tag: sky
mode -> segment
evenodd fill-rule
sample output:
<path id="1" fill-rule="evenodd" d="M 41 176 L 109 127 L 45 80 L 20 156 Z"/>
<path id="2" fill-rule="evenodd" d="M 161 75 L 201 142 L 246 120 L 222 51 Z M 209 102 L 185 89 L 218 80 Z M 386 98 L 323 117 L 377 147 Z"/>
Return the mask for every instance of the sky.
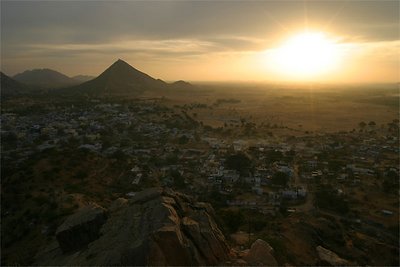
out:
<path id="1" fill-rule="evenodd" d="M 70 76 L 79 75 L 98 75 L 119 58 L 124 60 L 136 68 L 154 77 L 169 81 L 181 79 L 191 81 L 253 81 L 294 80 L 303 78 L 284 71 L 275 64 L 274 55 L 287 40 L 301 32 L 307 31 L 323 33 L 335 46 L 336 51 L 341 51 L 334 69 L 306 78 L 311 80 L 333 82 L 399 82 L 400 70 L 400 28 L 399 1 L 358 1 L 304 1 L 115 1 L 1 1 L 1 71 L 11 76 L 28 69 L 51 68 Z M 302 58 L 298 65 L 307 64 L 307 59 Z"/>

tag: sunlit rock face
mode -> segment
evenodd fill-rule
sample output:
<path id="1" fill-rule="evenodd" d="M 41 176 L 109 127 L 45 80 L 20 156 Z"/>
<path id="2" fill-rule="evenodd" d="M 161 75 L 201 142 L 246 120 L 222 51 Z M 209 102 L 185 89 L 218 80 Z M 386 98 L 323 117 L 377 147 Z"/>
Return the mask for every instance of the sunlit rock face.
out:
<path id="1" fill-rule="evenodd" d="M 223 235 L 214 220 L 214 211 L 209 204 L 196 202 L 187 196 L 170 190 L 158 188 L 153 188 L 137 193 L 132 199 L 117 199 L 106 212 L 100 207 L 87 207 L 68 218 L 58 229 L 56 242 L 37 255 L 37 264 L 42 265 L 185 265 L 216 265 L 225 264 L 229 258 L 229 248 Z M 87 230 L 89 225 L 94 227 L 93 233 Z M 95 227 L 99 227 L 98 234 Z"/>

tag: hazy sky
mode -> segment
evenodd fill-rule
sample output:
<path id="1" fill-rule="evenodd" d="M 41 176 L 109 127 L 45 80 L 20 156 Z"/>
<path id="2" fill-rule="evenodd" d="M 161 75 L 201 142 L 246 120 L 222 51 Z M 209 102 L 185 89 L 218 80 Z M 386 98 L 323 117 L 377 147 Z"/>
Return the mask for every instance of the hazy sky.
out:
<path id="1" fill-rule="evenodd" d="M 400 42 L 399 33 L 399 1 L 232 1 L 7 1 L 1 0 L 1 70 L 9 75 L 35 68 L 51 68 L 71 76 L 79 74 L 97 75 L 119 58 L 154 77 L 166 80 L 265 80 L 286 79 L 275 71 L 267 55 L 293 34 L 308 29 L 323 32 L 335 39 L 343 50 L 340 66 L 334 71 L 317 78 L 321 80 L 360 81 L 399 81 Z"/>

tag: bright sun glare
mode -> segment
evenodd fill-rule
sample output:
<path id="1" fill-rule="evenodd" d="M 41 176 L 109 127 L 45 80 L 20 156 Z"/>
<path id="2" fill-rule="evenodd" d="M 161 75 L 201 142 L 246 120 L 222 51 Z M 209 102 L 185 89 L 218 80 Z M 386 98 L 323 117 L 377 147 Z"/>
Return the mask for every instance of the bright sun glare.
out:
<path id="1" fill-rule="evenodd" d="M 314 32 L 309 32 L 296 35 L 289 39 L 279 47 L 273 51 L 272 58 L 277 71 L 285 75 L 302 79 L 312 78 L 322 74 L 328 73 L 338 66 L 340 55 L 338 45 L 333 39 L 329 39 L 324 33 Z"/>

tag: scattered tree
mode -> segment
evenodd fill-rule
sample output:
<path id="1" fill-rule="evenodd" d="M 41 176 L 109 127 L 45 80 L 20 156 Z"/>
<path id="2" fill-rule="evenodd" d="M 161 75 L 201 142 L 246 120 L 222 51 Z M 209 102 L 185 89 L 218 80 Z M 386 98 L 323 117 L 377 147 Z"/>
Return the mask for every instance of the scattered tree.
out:
<path id="1" fill-rule="evenodd" d="M 245 222 L 245 218 L 241 210 L 237 211 L 228 210 L 222 212 L 221 217 L 223 221 L 224 224 L 229 232 L 229 233 L 233 233 L 237 232 L 240 226 Z"/>
<path id="2" fill-rule="evenodd" d="M 278 171 L 272 177 L 272 183 L 275 185 L 286 186 L 289 181 L 289 175 L 287 173 Z"/>
<path id="3" fill-rule="evenodd" d="M 234 155 L 232 155 L 227 158 L 225 163 L 227 168 L 230 169 L 238 171 L 240 174 L 244 174 L 247 171 L 251 171 L 252 169 L 252 164 L 251 160 L 246 154 L 242 153 L 238 153 Z"/>

